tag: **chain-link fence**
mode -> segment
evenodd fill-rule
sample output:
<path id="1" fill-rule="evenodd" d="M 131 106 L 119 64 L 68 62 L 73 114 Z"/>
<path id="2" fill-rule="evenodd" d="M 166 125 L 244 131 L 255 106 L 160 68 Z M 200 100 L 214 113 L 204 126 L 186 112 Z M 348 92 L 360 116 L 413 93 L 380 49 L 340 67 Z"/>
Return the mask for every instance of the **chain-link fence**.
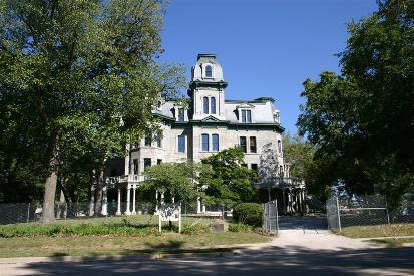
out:
<path id="1" fill-rule="evenodd" d="M 358 197 L 346 198 L 332 197 L 326 202 L 327 218 L 329 229 L 336 231 L 342 231 L 343 227 L 374 225 L 390 224 L 407 223 L 414 223 L 414 214 L 411 201 L 405 201 L 404 205 L 397 208 L 390 208 L 387 201 L 386 197 L 381 195 L 367 195 Z"/>
<path id="2" fill-rule="evenodd" d="M 270 234 L 277 235 L 278 233 L 279 228 L 278 209 L 277 204 L 277 200 L 275 200 L 263 204 L 264 214 L 264 219 L 263 230 L 268 233 Z"/>
<path id="3" fill-rule="evenodd" d="M 92 203 L 64 203 L 59 202 L 55 204 L 55 220 L 86 219 L 92 217 L 113 217 L 127 214 L 127 202 L 113 202 L 108 202 L 105 207 L 97 208 L 100 210 L 97 214 Z M 197 208 L 197 204 L 181 204 L 181 213 L 184 224 L 207 223 L 220 219 L 228 221 L 232 219 L 232 209 L 224 205 L 202 205 Z M 7 224 L 26 223 L 39 221 L 42 214 L 42 203 L 0 203 L 0 224 Z M 157 207 L 155 203 L 147 202 L 137 202 L 134 209 L 131 202 L 129 210 L 131 215 L 152 215 L 156 213 Z"/>

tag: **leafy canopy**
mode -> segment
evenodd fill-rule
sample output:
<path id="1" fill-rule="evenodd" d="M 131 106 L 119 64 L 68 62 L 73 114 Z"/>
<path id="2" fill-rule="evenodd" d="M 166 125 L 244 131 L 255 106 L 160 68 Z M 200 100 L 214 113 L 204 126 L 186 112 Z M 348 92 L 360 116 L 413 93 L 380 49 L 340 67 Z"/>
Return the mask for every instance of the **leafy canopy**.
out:
<path id="1" fill-rule="evenodd" d="M 256 173 L 243 166 L 244 162 L 244 155 L 240 147 L 235 147 L 224 150 L 201 161 L 203 164 L 211 166 L 211 171 L 205 173 L 201 173 L 199 184 L 205 188 L 205 194 L 211 198 L 209 200 L 215 203 L 226 204 L 231 204 L 237 202 L 253 202 L 257 200 L 257 193 L 251 184 L 251 179 L 256 177 Z"/>
<path id="2" fill-rule="evenodd" d="M 301 108 L 302 112 L 297 122 L 301 135 L 306 134 L 312 144 L 318 147 L 314 158 L 320 168 L 320 184 L 322 188 L 343 180 L 352 193 L 383 192 L 396 198 L 413 189 L 414 178 L 413 174 L 414 162 L 414 140 L 412 136 L 414 129 L 414 2 L 405 0 L 390 0 L 388 1 L 379 1 L 379 10 L 367 18 L 349 24 L 348 29 L 350 35 L 345 51 L 339 55 L 342 68 L 341 77 L 331 72 L 322 72 L 319 81 L 305 80 L 302 96 L 306 98 L 306 102 Z"/>
<path id="3" fill-rule="evenodd" d="M 200 164 L 188 163 L 163 163 L 150 167 L 143 172 L 146 179 L 141 187 L 144 190 L 150 191 L 167 192 L 178 201 L 186 203 L 193 203 L 196 197 L 203 194 L 197 190 L 196 182 L 200 172 L 204 172 L 209 168 L 206 168 Z"/>

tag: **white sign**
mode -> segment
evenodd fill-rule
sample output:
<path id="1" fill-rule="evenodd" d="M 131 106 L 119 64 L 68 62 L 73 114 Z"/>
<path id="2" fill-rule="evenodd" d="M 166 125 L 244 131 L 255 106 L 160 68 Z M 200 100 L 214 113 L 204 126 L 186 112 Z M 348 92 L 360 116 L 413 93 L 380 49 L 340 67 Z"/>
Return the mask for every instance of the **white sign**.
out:
<path id="1" fill-rule="evenodd" d="M 159 221 L 159 232 L 161 232 L 161 225 L 163 221 L 178 221 L 179 223 L 179 234 L 181 231 L 181 206 L 179 205 L 170 205 L 166 206 L 162 206 L 158 209 Z"/>

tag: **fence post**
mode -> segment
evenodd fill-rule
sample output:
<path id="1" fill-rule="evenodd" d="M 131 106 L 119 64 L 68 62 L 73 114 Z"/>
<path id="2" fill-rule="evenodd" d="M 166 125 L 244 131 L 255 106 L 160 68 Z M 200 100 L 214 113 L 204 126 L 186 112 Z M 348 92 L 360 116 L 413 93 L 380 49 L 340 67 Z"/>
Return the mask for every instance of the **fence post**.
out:
<path id="1" fill-rule="evenodd" d="M 328 212 L 329 212 L 328 204 L 329 200 L 328 200 L 326 204 L 326 213 L 327 221 L 328 231 L 330 229 L 329 216 Z"/>
<path id="2" fill-rule="evenodd" d="M 278 207 L 277 200 L 275 200 L 276 210 L 276 230 L 278 235 L 279 230 L 279 226 L 278 211 Z"/>
<path id="3" fill-rule="evenodd" d="M 341 226 L 340 213 L 340 209 L 338 197 L 336 197 L 337 211 L 338 220 L 339 232 L 340 232 L 342 231 Z"/>
<path id="4" fill-rule="evenodd" d="M 30 202 L 28 203 L 27 214 L 27 219 L 26 223 L 28 224 L 30 215 Z"/>
<path id="5" fill-rule="evenodd" d="M 388 225 L 390 225 L 390 220 L 388 207 L 387 198 L 385 194 L 385 200 L 386 208 L 386 212 Z"/>

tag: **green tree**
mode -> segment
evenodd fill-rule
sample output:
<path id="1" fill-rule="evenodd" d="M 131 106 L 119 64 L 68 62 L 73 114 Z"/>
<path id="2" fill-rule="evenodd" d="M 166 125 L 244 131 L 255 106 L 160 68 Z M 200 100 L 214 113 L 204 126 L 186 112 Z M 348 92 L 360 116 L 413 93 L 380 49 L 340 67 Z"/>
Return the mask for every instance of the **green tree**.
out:
<path id="1" fill-rule="evenodd" d="M 200 161 L 204 164 L 211 166 L 211 171 L 201 173 L 200 176 L 199 185 L 205 188 L 205 194 L 210 197 L 208 200 L 218 204 L 231 204 L 239 202 L 253 202 L 257 201 L 257 191 L 252 187 L 251 182 L 252 179 L 257 177 L 256 173 L 248 169 L 244 164 L 244 155 L 240 147 L 234 147 L 222 151 Z"/>
<path id="2" fill-rule="evenodd" d="M 339 180 L 343 180 L 352 193 L 383 192 L 395 198 L 412 189 L 414 181 L 413 172 L 414 140 L 411 136 L 414 132 L 414 50 L 414 1 L 388 1 L 378 1 L 380 10 L 368 18 L 349 24 L 348 28 L 350 35 L 345 51 L 340 56 L 343 70 L 341 76 L 328 72 L 321 73 L 320 81 L 315 82 L 310 80 L 305 81 L 302 96 L 306 97 L 306 104 L 301 107 L 303 113 L 299 116 L 298 123 L 301 134 L 306 134 L 312 144 L 318 146 L 314 158 L 321 169 L 319 172 L 322 186 L 335 184 Z"/>
<path id="3" fill-rule="evenodd" d="M 143 190 L 150 191 L 156 191 L 164 193 L 166 192 L 177 201 L 185 203 L 190 203 L 194 202 L 195 198 L 204 194 L 198 190 L 197 183 L 199 174 L 209 169 L 201 164 L 187 163 L 162 163 L 148 168 L 144 172 L 144 176 L 147 178 L 141 187 Z"/>
<path id="4" fill-rule="evenodd" d="M 159 97 L 175 93 L 182 82 L 182 70 L 173 66 L 156 64 L 155 59 L 162 51 L 160 44 L 160 32 L 162 24 L 163 6 L 162 2 L 147 0 L 132 0 L 92 1 L 76 0 L 66 1 L 52 0 L 46 1 L 0 0 L 0 67 L 1 111 L 10 116 L 2 124 L 2 132 L 8 133 L 10 139 L 19 139 L 26 141 L 23 145 L 40 151 L 29 155 L 39 155 L 38 161 L 45 166 L 44 175 L 45 179 L 42 222 L 47 223 L 53 219 L 56 185 L 59 174 L 64 176 L 63 166 L 71 167 L 77 160 L 90 161 L 85 167 L 94 170 L 96 175 L 102 175 L 103 164 L 110 156 L 123 154 L 125 144 L 136 140 L 147 130 L 156 127 L 156 121 L 152 115 L 152 109 Z M 3 145 L 14 144 L 5 140 Z M 66 153 L 75 153 L 74 157 Z"/>

